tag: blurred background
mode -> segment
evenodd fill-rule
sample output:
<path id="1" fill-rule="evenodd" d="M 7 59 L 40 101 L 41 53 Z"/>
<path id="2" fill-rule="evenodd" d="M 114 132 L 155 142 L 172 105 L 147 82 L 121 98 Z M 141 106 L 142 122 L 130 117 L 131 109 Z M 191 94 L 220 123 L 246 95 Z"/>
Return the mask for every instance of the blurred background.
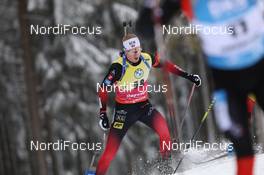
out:
<path id="1" fill-rule="evenodd" d="M 102 81 L 112 61 L 117 58 L 121 49 L 121 39 L 123 35 L 122 21 L 132 20 L 133 26 L 144 0 L 74 0 L 0 0 L 0 94 L 0 175 L 69 175 L 84 174 L 85 169 L 89 168 L 91 161 L 95 154 L 95 165 L 102 151 L 76 151 L 69 149 L 62 151 L 30 151 L 30 141 L 53 142 L 60 140 L 69 140 L 73 142 L 104 142 L 103 133 L 98 125 L 98 119 L 99 107 L 96 89 L 96 85 Z M 180 137 L 182 141 L 188 141 L 197 129 L 204 114 L 212 100 L 210 94 L 212 87 L 210 74 L 204 62 L 204 57 L 200 47 L 198 38 L 194 35 L 171 35 L 165 37 L 166 56 L 189 73 L 195 73 L 201 76 L 204 85 L 195 89 L 190 106 L 186 113 L 186 119 L 184 123 L 182 132 L 177 130 L 186 110 L 187 102 L 192 86 L 188 80 L 174 76 L 170 77 L 173 94 L 173 115 L 172 117 L 166 104 L 167 97 L 162 93 L 150 93 L 152 104 L 165 116 L 170 127 L 170 131 L 173 138 Z M 121 175 L 128 174 L 143 174 L 145 161 L 154 159 L 158 151 L 158 138 L 152 130 L 139 123 L 131 128 L 123 141 L 119 151 L 110 168 L 109 174 Z M 63 35 L 46 34 L 42 35 L 30 34 L 30 24 L 45 26 L 54 26 L 58 24 L 65 24 L 77 26 L 101 27 L 102 34 L 80 35 L 67 34 Z M 213 119 L 213 112 L 210 112 L 208 117 L 200 132 L 197 139 L 209 142 L 222 142 L 223 136 L 218 132 Z M 256 144 L 264 143 L 263 131 L 264 123 L 264 117 L 256 106 L 253 116 L 253 131 Z M 150 77 L 150 84 L 163 84 L 161 70 L 153 70 Z M 180 13 L 175 16 L 172 22 L 175 26 L 187 25 L 187 19 Z M 143 50 L 151 53 L 155 53 L 154 41 L 142 41 Z M 108 109 L 108 116 L 112 117 L 114 102 L 112 93 Z M 134 25 L 129 31 L 134 32 Z"/>

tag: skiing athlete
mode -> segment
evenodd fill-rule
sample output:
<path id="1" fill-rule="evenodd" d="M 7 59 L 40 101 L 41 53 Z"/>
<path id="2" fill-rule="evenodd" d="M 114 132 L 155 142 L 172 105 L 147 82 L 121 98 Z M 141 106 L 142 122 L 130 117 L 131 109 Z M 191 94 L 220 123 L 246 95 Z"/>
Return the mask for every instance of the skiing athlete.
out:
<path id="1" fill-rule="evenodd" d="M 213 95 L 216 100 L 215 106 L 214 106 L 216 121 L 219 128 L 233 143 L 236 154 L 237 175 L 253 175 L 254 159 L 254 155 L 248 117 L 251 112 L 251 107 L 247 110 L 248 94 L 254 94 L 256 101 L 264 111 L 264 25 L 264 13 L 262 1 L 252 0 L 181 0 L 166 0 L 161 8 L 161 22 L 166 25 L 177 10 L 181 9 L 193 25 L 199 25 L 205 28 L 231 32 L 227 34 L 220 33 L 208 34 L 205 32 L 199 32 L 198 35 L 202 41 L 201 44 L 207 60 L 207 64 L 210 68 L 212 72 L 214 83 L 214 91 Z M 137 23 L 138 31 L 145 34 L 149 37 L 153 33 L 153 26 L 154 22 L 152 19 L 154 8 L 150 1 L 146 1 L 146 5 L 139 16 Z M 153 21 L 147 23 L 144 21 Z"/>
<path id="2" fill-rule="evenodd" d="M 171 140 L 167 124 L 163 116 L 153 107 L 149 101 L 147 89 L 148 85 L 147 80 L 152 67 L 157 68 L 163 68 L 164 70 L 187 79 L 199 86 L 201 85 L 201 80 L 199 76 L 194 74 L 189 74 L 172 63 L 168 61 L 161 62 L 157 53 L 154 57 L 147 53 L 143 52 L 142 53 L 139 39 L 136 35 L 131 33 L 124 36 L 122 40 L 123 46 L 123 50 L 120 55 L 111 65 L 109 70 L 102 83 L 98 93 L 100 104 L 100 117 L 99 126 L 105 131 L 110 129 L 105 149 L 98 163 L 96 171 L 96 175 L 104 175 L 109 167 L 111 162 L 115 156 L 123 137 L 131 126 L 138 121 L 143 123 L 154 130 L 158 134 L 160 141 L 160 152 L 163 158 L 169 155 L 169 150 L 165 150 L 161 147 L 163 142 L 169 144 Z M 110 87 L 110 86 L 115 88 L 115 107 L 114 118 L 110 127 L 107 115 L 107 109 L 106 109 L 108 97 L 106 87 Z"/>

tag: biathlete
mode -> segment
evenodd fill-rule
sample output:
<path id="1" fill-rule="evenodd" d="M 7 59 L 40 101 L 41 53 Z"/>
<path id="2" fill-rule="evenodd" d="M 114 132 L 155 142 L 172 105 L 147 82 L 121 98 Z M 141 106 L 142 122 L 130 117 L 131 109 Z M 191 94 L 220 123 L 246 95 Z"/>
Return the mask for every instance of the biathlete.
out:
<path id="1" fill-rule="evenodd" d="M 146 89 L 148 85 L 147 81 L 151 68 L 161 68 L 174 74 L 187 79 L 199 86 L 201 85 L 201 80 L 199 76 L 194 74 L 189 74 L 172 63 L 168 61 L 161 63 L 157 54 L 154 57 L 147 53 L 141 52 L 140 42 L 138 37 L 133 34 L 127 34 L 122 41 L 124 50 L 116 60 L 111 65 L 109 70 L 102 83 L 98 93 L 100 104 L 100 118 L 99 125 L 104 130 L 109 130 L 109 121 L 107 115 L 107 108 L 106 110 L 108 96 L 106 88 L 115 84 L 115 108 L 114 119 L 111 125 L 107 141 L 106 147 L 98 163 L 96 171 L 96 175 L 104 175 L 109 167 L 112 160 L 115 156 L 123 137 L 131 126 L 138 121 L 142 122 L 154 130 L 158 134 L 160 141 L 160 152 L 162 156 L 166 156 L 169 152 L 169 150 L 163 150 L 162 143 L 170 144 L 171 139 L 167 124 L 164 118 L 150 103 Z"/>

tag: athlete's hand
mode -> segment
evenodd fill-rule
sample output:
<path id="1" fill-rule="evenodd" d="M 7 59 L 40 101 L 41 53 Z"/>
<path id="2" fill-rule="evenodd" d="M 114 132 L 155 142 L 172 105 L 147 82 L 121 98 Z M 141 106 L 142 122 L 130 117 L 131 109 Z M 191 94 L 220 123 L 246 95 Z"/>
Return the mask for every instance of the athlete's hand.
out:
<path id="1" fill-rule="evenodd" d="M 100 113 L 100 117 L 99 126 L 100 126 L 102 130 L 107 131 L 109 128 L 109 121 L 106 113 L 105 112 L 101 112 L 103 113 Z"/>
<path id="2" fill-rule="evenodd" d="M 198 88 L 201 84 L 201 77 L 200 79 L 199 75 L 193 74 L 189 74 L 188 77 L 188 79 L 194 83 L 195 83 L 195 84 Z"/>

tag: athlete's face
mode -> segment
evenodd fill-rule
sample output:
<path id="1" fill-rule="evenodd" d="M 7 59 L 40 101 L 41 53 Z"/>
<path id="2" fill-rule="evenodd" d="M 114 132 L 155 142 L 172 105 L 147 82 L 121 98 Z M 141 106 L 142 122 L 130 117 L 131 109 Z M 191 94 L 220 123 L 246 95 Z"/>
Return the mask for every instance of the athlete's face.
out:
<path id="1" fill-rule="evenodd" d="M 126 52 L 126 56 L 128 60 L 134 63 L 138 62 L 139 60 L 139 59 L 141 52 L 141 48 L 140 47 L 136 47 L 127 51 Z"/>

